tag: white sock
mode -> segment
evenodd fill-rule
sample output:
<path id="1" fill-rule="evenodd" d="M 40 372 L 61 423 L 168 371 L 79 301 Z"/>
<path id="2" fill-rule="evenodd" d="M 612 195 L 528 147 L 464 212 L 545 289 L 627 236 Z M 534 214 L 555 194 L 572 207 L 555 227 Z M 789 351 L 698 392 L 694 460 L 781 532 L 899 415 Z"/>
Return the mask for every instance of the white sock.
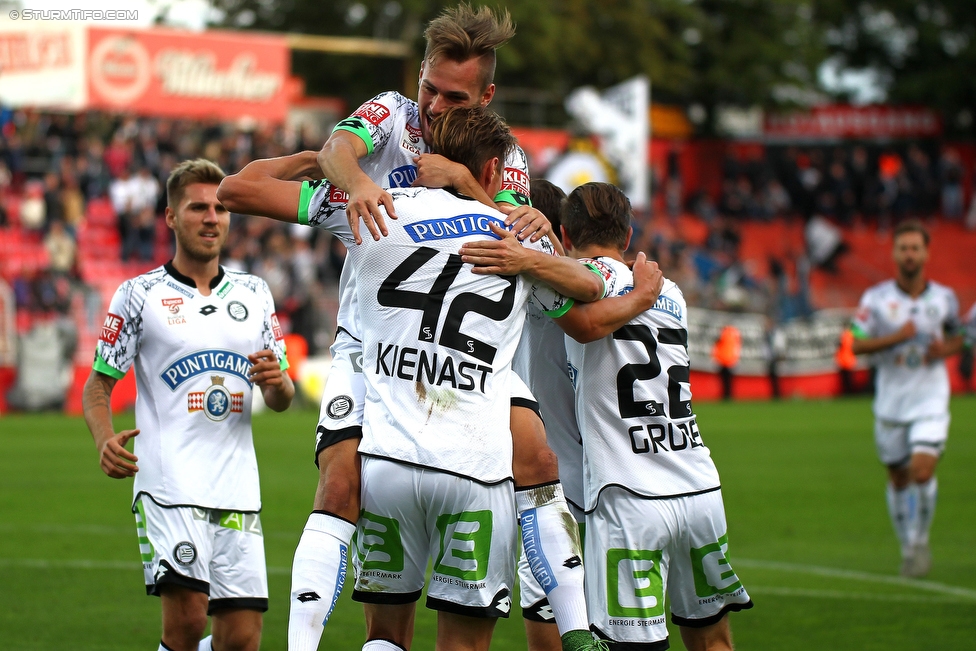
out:
<path id="1" fill-rule="evenodd" d="M 544 589 L 555 617 L 559 634 L 574 630 L 589 630 L 583 587 L 584 577 L 577 523 L 568 509 L 561 485 L 557 482 L 528 489 L 517 489 L 515 495 L 522 532 L 523 551 L 535 578 Z"/>
<path id="2" fill-rule="evenodd" d="M 342 590 L 346 575 L 349 544 L 356 527 L 347 521 L 332 515 L 314 511 L 309 517 L 296 550 L 293 563 L 288 633 L 288 651 L 316 651 L 322 632 Z"/>
<path id="3" fill-rule="evenodd" d="M 914 543 L 918 545 L 927 545 L 929 541 L 929 534 L 934 516 L 937 498 L 938 488 L 937 478 L 933 476 L 929 481 L 923 484 L 917 484 L 917 514 L 914 535 Z"/>
<path id="4" fill-rule="evenodd" d="M 387 640 L 370 640 L 365 643 L 362 648 L 362 651 L 404 651 L 403 647 Z"/>
<path id="5" fill-rule="evenodd" d="M 213 651 L 212 644 L 212 635 L 208 635 L 207 637 L 203 638 L 200 642 L 198 646 L 198 651 Z"/>
<path id="6" fill-rule="evenodd" d="M 911 484 L 900 490 L 896 489 L 889 481 L 886 492 L 889 514 L 901 547 L 902 557 L 907 557 L 911 552 L 911 548 L 914 542 L 912 533 L 915 528 L 916 515 L 917 490 L 915 484 Z"/>

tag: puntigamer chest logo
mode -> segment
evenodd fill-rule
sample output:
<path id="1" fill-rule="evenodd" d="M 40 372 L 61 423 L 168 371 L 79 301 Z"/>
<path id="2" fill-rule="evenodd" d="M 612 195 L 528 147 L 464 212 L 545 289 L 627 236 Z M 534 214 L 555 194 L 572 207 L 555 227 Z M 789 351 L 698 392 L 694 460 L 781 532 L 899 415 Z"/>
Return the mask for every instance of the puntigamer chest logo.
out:
<path id="1" fill-rule="evenodd" d="M 221 376 L 211 376 L 211 385 L 205 392 L 189 392 L 188 397 L 188 413 L 203 411 L 208 418 L 213 421 L 222 421 L 231 413 L 243 413 L 244 397 L 244 392 L 230 393 L 224 385 L 225 378 Z"/>
<path id="2" fill-rule="evenodd" d="M 174 391 L 185 382 L 199 375 L 206 373 L 220 372 L 236 376 L 249 383 L 248 373 L 252 365 L 245 355 L 232 351 L 224 350 L 201 350 L 182 357 L 171 363 L 159 376 L 168 387 Z"/>

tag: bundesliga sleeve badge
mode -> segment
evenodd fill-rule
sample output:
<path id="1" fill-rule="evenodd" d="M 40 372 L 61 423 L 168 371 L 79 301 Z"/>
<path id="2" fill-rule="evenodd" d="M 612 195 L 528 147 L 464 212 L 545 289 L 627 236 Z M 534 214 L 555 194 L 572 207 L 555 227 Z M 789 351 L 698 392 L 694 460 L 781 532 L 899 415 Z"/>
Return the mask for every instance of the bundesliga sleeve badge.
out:
<path id="1" fill-rule="evenodd" d="M 224 385 L 225 378 L 221 376 L 211 376 L 212 385 L 205 392 L 189 392 L 188 397 L 188 413 L 203 411 L 210 420 L 217 422 L 222 421 L 231 413 L 242 413 L 244 404 L 244 392 L 230 393 Z"/>

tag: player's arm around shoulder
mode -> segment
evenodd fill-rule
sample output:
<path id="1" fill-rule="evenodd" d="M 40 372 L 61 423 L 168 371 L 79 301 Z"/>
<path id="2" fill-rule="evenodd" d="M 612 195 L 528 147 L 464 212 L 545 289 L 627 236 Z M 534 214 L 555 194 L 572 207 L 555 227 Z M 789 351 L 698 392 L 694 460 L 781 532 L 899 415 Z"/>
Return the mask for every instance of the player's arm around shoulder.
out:
<path id="1" fill-rule="evenodd" d="M 288 156 L 252 161 L 236 174 L 225 177 L 218 187 L 217 198 L 225 208 L 234 213 L 268 217 L 282 222 L 298 223 L 302 192 L 303 180 L 318 180 L 323 178 L 316 158 L 317 152 L 306 151 Z"/>
<path id="2" fill-rule="evenodd" d="M 604 338 L 654 306 L 664 287 L 664 277 L 656 262 L 648 260 L 643 252 L 638 254 L 632 268 L 634 281 L 632 291 L 608 297 L 596 302 L 574 304 L 565 314 L 554 319 L 563 331 L 575 340 L 584 344 Z M 608 285 L 612 279 L 612 270 L 607 268 L 605 277 Z"/>

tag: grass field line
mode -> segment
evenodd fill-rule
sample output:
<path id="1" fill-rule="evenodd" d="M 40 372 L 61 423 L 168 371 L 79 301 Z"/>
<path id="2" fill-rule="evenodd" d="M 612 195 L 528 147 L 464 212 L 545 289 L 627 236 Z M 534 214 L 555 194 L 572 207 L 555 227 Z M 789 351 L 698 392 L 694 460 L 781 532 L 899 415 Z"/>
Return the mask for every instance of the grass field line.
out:
<path id="1" fill-rule="evenodd" d="M 775 561 L 735 558 L 734 566 L 740 567 L 788 572 L 835 578 L 900 586 L 930 591 L 976 601 L 976 590 L 929 581 L 904 577 L 879 574 L 860 571 Z"/>
<path id="2" fill-rule="evenodd" d="M 844 599 L 879 601 L 908 602 L 916 601 L 925 602 L 955 603 L 961 598 L 966 601 L 976 601 L 976 591 L 933 582 L 838 569 L 778 562 L 737 559 L 736 565 L 761 569 L 768 569 L 810 574 L 923 589 L 938 593 L 944 596 L 921 596 L 917 594 L 894 594 L 832 590 L 823 590 L 770 586 L 746 586 L 751 593 L 839 600 Z M 22 559 L 0 558 L 0 567 L 22 567 L 38 569 L 123 570 L 143 569 L 140 562 L 81 559 L 49 560 L 45 559 Z M 268 575 L 291 575 L 291 569 L 287 567 L 268 566 Z"/>
<path id="3" fill-rule="evenodd" d="M 958 597 L 954 595 L 931 595 L 876 593 L 866 592 L 850 592 L 838 590 L 823 590 L 768 586 L 757 586 L 749 584 L 746 588 L 750 595 L 769 595 L 793 597 L 805 597 L 819 599 L 844 600 L 856 600 L 890 602 L 927 603 L 959 603 Z"/>

